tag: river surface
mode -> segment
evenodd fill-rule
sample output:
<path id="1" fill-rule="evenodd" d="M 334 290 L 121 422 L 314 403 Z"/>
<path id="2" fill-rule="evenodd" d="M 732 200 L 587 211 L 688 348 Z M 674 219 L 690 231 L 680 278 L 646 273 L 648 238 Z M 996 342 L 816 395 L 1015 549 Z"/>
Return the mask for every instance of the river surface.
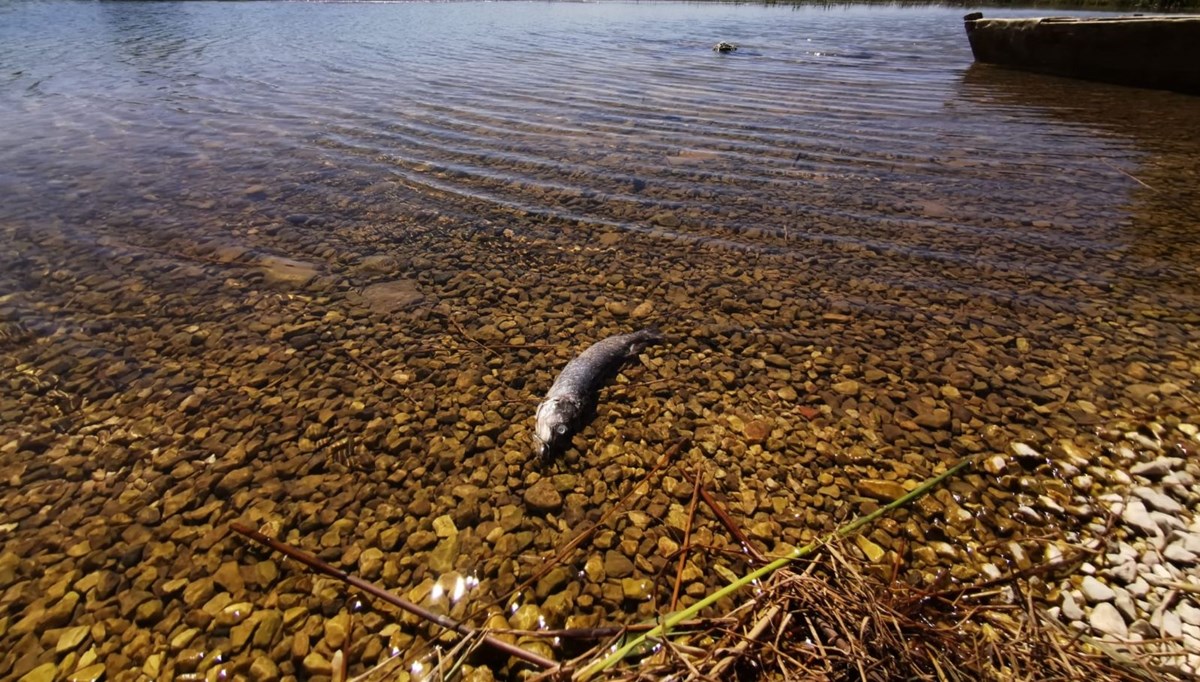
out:
<path id="1" fill-rule="evenodd" d="M 915 583 L 979 579 L 996 571 L 1092 518 L 1076 495 L 1101 492 L 1103 476 L 1063 483 L 1054 457 L 1104 456 L 1104 429 L 1130 429 L 1149 417 L 1196 420 L 1200 356 L 1200 98 L 974 67 L 958 9 L 937 7 L 503 2 L 395 3 L 31 2 L 0 3 L 0 520 L 0 678 L 50 665 L 58 675 L 106 669 L 110 680 L 226 673 L 320 678 L 339 650 L 357 673 L 396 654 L 427 655 L 428 630 L 229 532 L 237 520 L 456 615 L 503 611 L 517 629 L 629 621 L 667 610 L 692 485 L 683 474 L 696 471 L 766 553 L 786 551 L 968 455 L 1000 456 L 1009 467 L 977 472 L 872 532 L 863 552 L 881 551 Z M 559 460 L 532 461 L 532 412 L 563 364 L 595 339 L 657 325 L 669 339 L 629 364 Z M 721 582 L 710 566 L 747 567 L 735 538 L 702 506 L 684 581 L 684 604 Z M 499 606 L 493 605 L 593 521 L 602 528 L 552 572 Z M 1016 441 L 1047 452 L 1046 461 L 1007 457 Z M 557 657 L 547 641 L 527 645 Z"/>

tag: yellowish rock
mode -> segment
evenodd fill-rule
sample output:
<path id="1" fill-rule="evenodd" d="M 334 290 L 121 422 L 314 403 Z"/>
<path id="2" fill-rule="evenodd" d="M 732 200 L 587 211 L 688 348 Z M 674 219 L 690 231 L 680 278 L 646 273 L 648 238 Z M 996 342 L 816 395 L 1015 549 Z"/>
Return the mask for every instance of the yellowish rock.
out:
<path id="1" fill-rule="evenodd" d="M 324 640 L 331 650 L 337 650 L 341 648 L 346 640 L 350 625 L 350 618 L 349 614 L 345 612 L 341 612 L 332 618 L 326 621 L 324 629 Z"/>
<path id="2" fill-rule="evenodd" d="M 104 677 L 105 671 L 105 667 L 103 663 L 96 663 L 77 670 L 67 677 L 68 682 L 96 682 Z"/>
<path id="3" fill-rule="evenodd" d="M 856 535 L 854 538 L 856 545 L 861 549 L 871 563 L 879 562 L 885 556 L 885 552 L 879 545 L 862 535 Z"/>
<path id="4" fill-rule="evenodd" d="M 435 518 L 432 523 L 433 529 L 438 538 L 443 538 L 449 537 L 458 533 L 457 529 L 452 518 L 448 515 L 442 515 Z"/>
<path id="5" fill-rule="evenodd" d="M 19 679 L 19 682 L 52 682 L 56 679 L 58 671 L 57 666 L 53 663 L 45 663 L 29 671 Z"/>
<path id="6" fill-rule="evenodd" d="M 90 626 L 74 626 L 76 627 L 65 628 L 59 636 L 55 649 L 57 653 L 62 653 L 76 648 L 87 636 L 90 631 Z"/>

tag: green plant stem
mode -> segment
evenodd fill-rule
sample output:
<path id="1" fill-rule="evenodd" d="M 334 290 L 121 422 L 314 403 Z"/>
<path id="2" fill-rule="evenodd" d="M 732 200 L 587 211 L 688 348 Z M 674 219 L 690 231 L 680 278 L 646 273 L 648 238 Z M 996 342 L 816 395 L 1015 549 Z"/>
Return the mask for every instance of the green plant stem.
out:
<path id="1" fill-rule="evenodd" d="M 613 666 L 648 639 L 660 639 L 679 623 L 695 616 L 698 612 L 797 559 L 802 558 L 814 552 L 830 541 L 846 537 L 880 517 L 925 495 L 942 482 L 970 465 L 973 460 L 968 457 L 941 474 L 929 479 L 907 494 L 869 514 L 856 518 L 823 537 L 807 545 L 793 550 L 786 555 L 754 571 L 709 595 L 690 607 L 667 615 L 660 625 L 629 641 L 604 659 L 589 665 L 578 672 L 573 678 L 579 682 L 584 682 Z"/>

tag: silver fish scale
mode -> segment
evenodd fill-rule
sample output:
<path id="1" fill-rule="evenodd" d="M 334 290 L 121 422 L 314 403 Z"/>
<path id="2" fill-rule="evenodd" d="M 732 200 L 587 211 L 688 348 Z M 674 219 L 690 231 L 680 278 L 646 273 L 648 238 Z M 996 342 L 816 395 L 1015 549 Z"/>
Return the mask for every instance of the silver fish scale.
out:
<path id="1" fill-rule="evenodd" d="M 554 398 L 569 398 L 579 403 L 597 389 L 608 373 L 615 369 L 628 358 L 635 355 L 647 346 L 661 341 L 662 335 L 655 329 L 644 329 L 628 334 L 608 337 L 592 345 L 571 361 L 567 365 L 556 379 L 546 397 L 547 401 Z"/>

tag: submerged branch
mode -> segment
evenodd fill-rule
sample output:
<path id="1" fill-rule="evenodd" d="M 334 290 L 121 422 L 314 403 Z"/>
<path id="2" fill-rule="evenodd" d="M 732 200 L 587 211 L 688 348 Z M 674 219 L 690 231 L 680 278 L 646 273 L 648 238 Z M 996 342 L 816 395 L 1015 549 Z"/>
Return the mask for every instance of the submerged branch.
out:
<path id="1" fill-rule="evenodd" d="M 478 636 L 482 644 L 545 669 L 553 668 L 556 663 L 535 653 L 483 633 L 453 619 L 433 612 L 391 593 L 372 583 L 352 575 L 298 549 L 240 524 L 234 522 L 229 528 L 240 534 L 306 565 L 313 570 L 360 589 L 390 604 L 430 622 L 468 637 Z"/>

